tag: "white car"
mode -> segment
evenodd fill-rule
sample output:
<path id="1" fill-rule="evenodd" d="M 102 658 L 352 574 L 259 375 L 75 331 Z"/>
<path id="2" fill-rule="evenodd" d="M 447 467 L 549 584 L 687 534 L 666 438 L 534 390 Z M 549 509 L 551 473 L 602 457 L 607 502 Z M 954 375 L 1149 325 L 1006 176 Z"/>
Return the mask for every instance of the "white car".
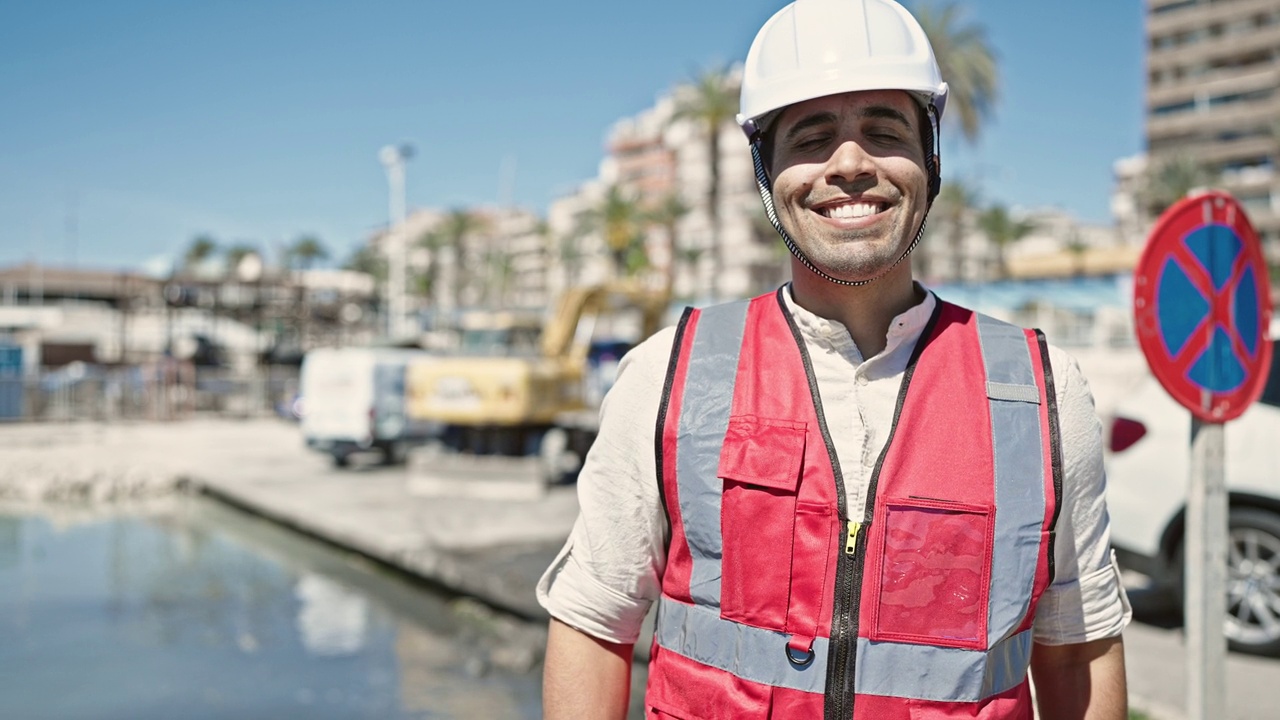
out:
<path id="1" fill-rule="evenodd" d="M 1116 405 L 1107 428 L 1108 505 L 1112 527 L 1112 540 L 1123 564 L 1145 574 L 1174 592 L 1181 593 L 1183 533 L 1189 473 L 1191 415 L 1168 395 L 1154 378 L 1149 376 L 1127 398 Z M 1280 366 L 1280 353 L 1275 353 L 1268 382 L 1261 399 L 1225 428 L 1225 471 L 1230 503 L 1229 526 L 1228 614 L 1225 631 L 1232 650 L 1280 657 Z"/>

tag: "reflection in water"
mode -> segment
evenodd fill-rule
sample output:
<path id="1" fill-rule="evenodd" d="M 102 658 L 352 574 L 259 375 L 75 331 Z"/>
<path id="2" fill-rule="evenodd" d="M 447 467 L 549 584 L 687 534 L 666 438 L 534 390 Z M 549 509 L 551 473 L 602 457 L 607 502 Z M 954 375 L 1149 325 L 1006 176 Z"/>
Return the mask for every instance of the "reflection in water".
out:
<path id="1" fill-rule="evenodd" d="M 340 718 L 537 718 L 537 676 L 499 671 L 486 663 L 484 630 L 471 627 L 440 598 L 352 563 L 351 558 L 202 500 L 187 499 L 160 515 L 98 517 L 70 525 L 44 517 L 0 513 L 0 677 L 0 718 L 132 719 L 273 717 Z"/>
<path id="2" fill-rule="evenodd" d="M 304 645 L 314 656 L 333 657 L 358 653 L 364 645 L 368 618 L 367 602 L 363 597 L 322 576 L 308 573 L 298 581 L 295 592 L 300 604 L 296 624 Z"/>
<path id="3" fill-rule="evenodd" d="M 0 515 L 0 568 L 8 568 L 14 566 L 19 558 L 21 531 L 21 524 L 18 518 Z"/>

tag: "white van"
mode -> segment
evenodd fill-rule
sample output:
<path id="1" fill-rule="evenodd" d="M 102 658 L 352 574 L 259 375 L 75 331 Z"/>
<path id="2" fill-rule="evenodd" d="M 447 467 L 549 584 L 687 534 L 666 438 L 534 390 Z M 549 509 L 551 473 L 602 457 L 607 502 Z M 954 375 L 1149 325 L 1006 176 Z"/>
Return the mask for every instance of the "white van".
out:
<path id="1" fill-rule="evenodd" d="M 309 351 L 305 356 L 301 368 L 299 388 L 301 411 L 301 427 L 307 446 L 331 455 L 336 466 L 346 466 L 352 453 L 372 450 L 381 451 L 386 464 L 402 463 L 410 446 L 433 437 L 439 432 L 435 424 L 414 420 L 405 413 L 405 387 L 406 367 L 413 362 L 430 361 L 431 355 L 421 350 L 386 348 L 326 348 Z"/>

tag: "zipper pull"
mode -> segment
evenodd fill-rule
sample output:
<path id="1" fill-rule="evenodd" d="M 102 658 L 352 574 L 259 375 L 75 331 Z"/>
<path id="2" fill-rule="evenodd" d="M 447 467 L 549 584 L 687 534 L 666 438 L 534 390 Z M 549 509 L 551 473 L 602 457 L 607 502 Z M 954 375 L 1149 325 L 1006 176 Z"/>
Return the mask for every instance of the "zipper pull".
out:
<path id="1" fill-rule="evenodd" d="M 848 521 L 846 542 L 845 547 L 845 553 L 849 555 L 854 555 L 857 545 L 858 535 L 861 525 L 853 521 Z"/>

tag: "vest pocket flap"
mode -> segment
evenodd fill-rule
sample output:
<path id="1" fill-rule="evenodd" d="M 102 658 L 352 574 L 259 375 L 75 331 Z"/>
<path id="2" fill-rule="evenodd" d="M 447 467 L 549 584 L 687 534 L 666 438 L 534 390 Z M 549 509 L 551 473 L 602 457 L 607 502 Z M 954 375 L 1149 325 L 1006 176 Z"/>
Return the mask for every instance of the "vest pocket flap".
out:
<path id="1" fill-rule="evenodd" d="M 804 454 L 806 438 L 806 423 L 762 418 L 751 416 L 735 416 L 730 418 L 722 447 L 718 470 L 720 478 L 794 493 L 798 485 Z"/>

